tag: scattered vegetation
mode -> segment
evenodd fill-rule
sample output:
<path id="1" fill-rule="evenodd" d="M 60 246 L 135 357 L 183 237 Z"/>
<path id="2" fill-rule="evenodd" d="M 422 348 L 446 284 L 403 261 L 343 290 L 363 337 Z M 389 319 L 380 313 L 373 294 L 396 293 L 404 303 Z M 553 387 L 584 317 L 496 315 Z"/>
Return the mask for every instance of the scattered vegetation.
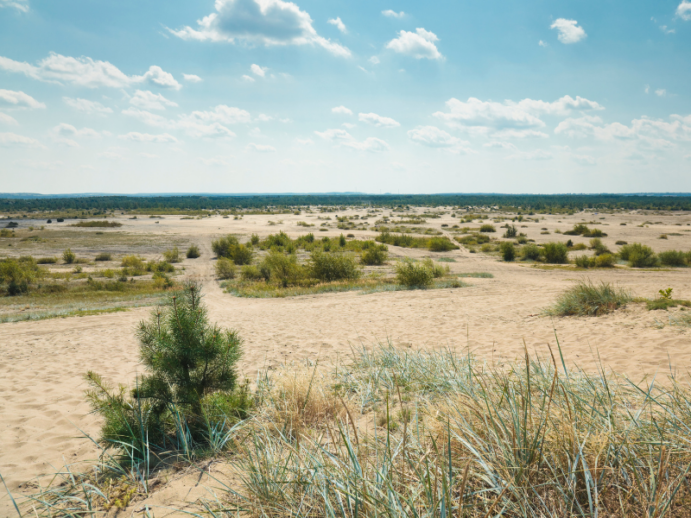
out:
<path id="1" fill-rule="evenodd" d="M 73 264 L 76 260 L 76 254 L 73 252 L 68 248 L 63 252 L 62 257 L 65 264 Z"/>
<path id="2" fill-rule="evenodd" d="M 100 262 L 112 261 L 112 255 L 109 253 L 104 252 L 96 255 L 95 260 L 95 261 Z"/>
<path id="3" fill-rule="evenodd" d="M 223 280 L 234 279 L 236 272 L 236 265 L 232 260 L 225 257 L 219 257 L 215 263 L 215 267 L 216 277 Z"/>
<path id="4" fill-rule="evenodd" d="M 628 266 L 640 268 L 657 266 L 659 262 L 657 257 L 653 250 L 649 246 L 638 243 L 633 243 L 631 244 L 622 246 L 618 254 L 621 259 L 628 262 Z"/>
<path id="5" fill-rule="evenodd" d="M 80 221 L 76 223 L 69 225 L 73 227 L 92 228 L 115 228 L 123 226 L 121 223 L 113 221 L 95 221 Z M 59 218 L 57 222 L 60 222 Z"/>
<path id="6" fill-rule="evenodd" d="M 547 314 L 558 316 L 597 316 L 605 314 L 620 308 L 632 300 L 631 294 L 623 290 L 615 288 L 611 284 L 603 282 L 598 285 L 593 284 L 589 281 L 581 281 L 561 295 L 554 306 L 547 310 Z"/>
<path id="7" fill-rule="evenodd" d="M 191 246 L 187 249 L 186 256 L 189 259 L 195 259 L 200 257 L 201 253 L 198 246 L 196 245 L 189 245 Z"/>

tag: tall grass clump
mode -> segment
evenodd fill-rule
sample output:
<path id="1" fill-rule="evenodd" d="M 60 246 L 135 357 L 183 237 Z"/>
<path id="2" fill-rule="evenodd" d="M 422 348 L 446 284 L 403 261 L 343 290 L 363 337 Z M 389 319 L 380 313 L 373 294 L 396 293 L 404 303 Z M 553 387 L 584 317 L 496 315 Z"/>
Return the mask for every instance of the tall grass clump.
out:
<path id="1" fill-rule="evenodd" d="M 621 247 L 618 254 L 621 259 L 628 262 L 628 265 L 632 267 L 654 267 L 658 265 L 658 258 L 654 252 L 649 246 L 638 243 L 632 243 Z"/>
<path id="2" fill-rule="evenodd" d="M 480 232 L 487 233 L 491 233 L 496 232 L 496 229 L 494 225 L 490 224 L 482 224 L 480 228 Z"/>
<path id="3" fill-rule="evenodd" d="M 166 304 L 155 310 L 150 319 L 140 323 L 137 332 L 140 358 L 146 372 L 132 387 L 120 386 L 113 390 L 100 375 L 90 371 L 85 377 L 91 388 L 85 393 L 94 411 L 104 419 L 99 441 L 104 448 L 117 450 L 122 461 L 131 465 L 152 462 L 156 456 L 167 450 L 178 449 L 191 453 L 195 446 L 207 447 L 214 436 L 213 430 L 227 430 L 228 422 L 210 422 L 210 400 L 233 401 L 237 377 L 235 366 L 241 355 L 241 340 L 235 331 L 221 328 L 209 322 L 206 309 L 201 302 L 201 286 L 191 283 L 169 298 Z"/>
<path id="4" fill-rule="evenodd" d="M 527 260 L 538 261 L 541 256 L 541 250 L 537 245 L 533 244 L 528 244 L 523 246 L 521 250 L 521 259 L 525 261 Z"/>
<path id="5" fill-rule="evenodd" d="M 558 242 L 550 242 L 543 245 L 542 256 L 546 263 L 555 264 L 564 264 L 568 263 L 568 249 L 564 243 Z"/>
<path id="6" fill-rule="evenodd" d="M 198 246 L 196 245 L 189 245 L 191 246 L 187 249 L 186 256 L 189 259 L 195 259 L 200 257 L 201 253 Z"/>
<path id="7" fill-rule="evenodd" d="M 178 247 L 174 247 L 171 249 L 169 249 L 163 252 L 163 256 L 165 261 L 172 264 L 174 263 L 178 263 L 181 261 L 180 254 Z"/>
<path id="8" fill-rule="evenodd" d="M 76 253 L 72 252 L 70 248 L 67 249 L 63 251 L 62 257 L 65 264 L 72 264 L 75 262 L 76 258 Z"/>
<path id="9" fill-rule="evenodd" d="M 582 281 L 560 295 L 555 305 L 548 309 L 546 313 L 556 316 L 598 316 L 618 309 L 632 300 L 631 294 L 623 290 L 615 288 L 609 283 L 602 282 L 598 285 L 593 284 L 589 281 Z"/>
<path id="10" fill-rule="evenodd" d="M 95 261 L 100 262 L 111 261 L 113 256 L 109 253 L 104 252 L 96 255 L 95 260 Z"/>
<path id="11" fill-rule="evenodd" d="M 516 256 L 516 251 L 513 243 L 509 242 L 502 242 L 500 245 L 500 251 L 503 260 L 507 262 L 511 262 L 515 260 Z"/>
<path id="12" fill-rule="evenodd" d="M 426 288 L 432 285 L 434 277 L 434 271 L 428 264 L 416 262 L 409 260 L 400 261 L 396 266 L 396 278 L 398 283 L 409 288 Z"/>

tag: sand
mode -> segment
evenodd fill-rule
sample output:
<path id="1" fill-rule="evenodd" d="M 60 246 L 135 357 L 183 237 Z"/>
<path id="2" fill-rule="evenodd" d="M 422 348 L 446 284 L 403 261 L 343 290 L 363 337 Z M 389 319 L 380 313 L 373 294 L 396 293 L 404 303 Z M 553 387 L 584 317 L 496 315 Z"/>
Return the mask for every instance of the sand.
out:
<path id="1" fill-rule="evenodd" d="M 582 278 L 612 282 L 644 297 L 655 297 L 659 289 L 673 286 L 675 298 L 691 299 L 691 277 L 689 269 L 642 271 L 626 269 L 580 271 L 536 268 L 518 263 L 508 264 L 481 253 L 473 254 L 464 249 L 441 254 L 390 247 L 392 255 L 452 257 L 457 261 L 449 264 L 454 272 L 491 272 L 494 279 L 465 279 L 471 286 L 455 289 L 374 293 L 365 295 L 353 292 L 274 299 L 244 299 L 225 294 L 214 279 L 210 240 L 226 233 L 264 235 L 284 230 L 295 237 L 307 231 L 295 225 L 299 221 L 321 223 L 305 214 L 298 216 L 246 216 L 240 221 L 218 217 L 184 221 L 178 216 L 168 216 L 157 224 L 150 220 L 122 220 L 126 232 L 167 234 L 200 245 L 202 258 L 184 261 L 185 274 L 203 281 L 211 319 L 239 331 L 246 344 L 240 372 L 252 380 L 260 370 L 307 358 L 325 363 L 346 359 L 353 347 L 369 347 L 388 341 L 399 347 L 468 350 L 486 360 L 505 361 L 522 356 L 525 343 L 531 353 L 548 354 L 547 345 L 556 346 L 555 331 L 568 361 L 593 370 L 599 358 L 603 366 L 640 381 L 673 368 L 685 373 L 691 361 L 690 331 L 671 326 L 657 327 L 654 320 L 666 322 L 665 312 L 648 312 L 642 304 L 631 304 L 625 309 L 603 317 L 549 318 L 541 313 L 565 289 Z M 0 325 L 0 471 L 12 491 L 19 494 L 32 489 L 32 478 L 54 472 L 64 465 L 96 458 L 98 449 L 82 434 L 98 435 L 99 421 L 85 402 L 83 374 L 93 369 L 112 383 L 130 383 L 140 371 L 134 328 L 151 310 L 142 308 L 119 313 Z M 691 250 L 691 215 L 605 214 L 606 225 L 598 227 L 610 235 L 602 241 L 616 251 L 615 240 L 645 242 L 659 252 L 668 249 Z M 546 221 L 516 224 L 535 241 L 566 240 L 553 230 L 566 230 L 583 219 L 596 220 L 604 215 L 547 216 Z M 0 497 L 0 516 L 11 516 L 7 497 Z M 434 227 L 457 222 L 448 217 L 427 222 Z M 374 236 L 374 232 L 347 231 L 359 237 Z M 341 234 L 340 230 L 332 229 L 317 236 Z M 682 234 L 658 240 L 661 233 Z M 644 221 L 663 223 L 639 228 Z M 551 235 L 540 235 L 541 228 L 549 228 Z M 281 219 L 283 224 L 271 226 L 267 222 Z M 162 495 L 159 502 L 174 497 Z M 588 242 L 582 238 L 572 238 L 576 242 Z"/>

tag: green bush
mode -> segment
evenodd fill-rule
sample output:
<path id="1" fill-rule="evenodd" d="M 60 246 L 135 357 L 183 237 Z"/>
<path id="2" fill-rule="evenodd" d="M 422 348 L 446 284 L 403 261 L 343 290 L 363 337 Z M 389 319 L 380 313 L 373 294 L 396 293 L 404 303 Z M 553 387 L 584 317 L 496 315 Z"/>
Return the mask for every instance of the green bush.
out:
<path id="1" fill-rule="evenodd" d="M 250 243 L 252 246 L 256 246 L 259 245 L 260 241 L 260 239 L 258 235 L 256 234 L 252 234 L 250 239 Z"/>
<path id="2" fill-rule="evenodd" d="M 580 268 L 584 268 L 586 269 L 590 267 L 591 265 L 591 258 L 586 255 L 580 255 L 575 258 L 575 265 Z"/>
<path id="3" fill-rule="evenodd" d="M 603 254 L 611 254 L 611 252 L 602 242 L 600 238 L 594 238 L 590 240 L 590 249 L 595 251 L 595 256 L 599 256 Z"/>
<path id="4" fill-rule="evenodd" d="M 610 268 L 615 266 L 616 259 L 614 255 L 610 253 L 605 253 L 594 258 L 593 259 L 595 267 L 602 268 Z"/>
<path id="5" fill-rule="evenodd" d="M 175 273 L 175 267 L 171 264 L 165 261 L 149 261 L 146 265 L 146 271 L 156 273 Z"/>
<path id="6" fill-rule="evenodd" d="M 658 259 L 653 250 L 646 245 L 643 245 L 639 243 L 633 243 L 631 244 L 622 246 L 619 252 L 619 257 L 623 260 L 628 262 L 629 266 L 634 267 L 653 267 L 658 265 Z"/>
<path id="7" fill-rule="evenodd" d="M 135 255 L 129 255 L 122 258 L 121 265 L 124 268 L 128 268 L 141 271 L 145 270 L 145 264 L 142 258 Z"/>
<path id="8" fill-rule="evenodd" d="M 685 253 L 681 251 L 671 250 L 657 254 L 661 264 L 667 266 L 682 267 L 687 265 L 687 257 Z"/>
<path id="9" fill-rule="evenodd" d="M 367 246 L 364 250 L 361 256 L 361 263 L 365 265 L 381 265 L 385 264 L 388 258 L 388 249 L 386 245 L 380 245 L 370 241 L 366 242 Z"/>
<path id="10" fill-rule="evenodd" d="M 94 411 L 102 416 L 103 422 L 99 442 L 106 448 L 115 448 L 122 452 L 121 458 L 126 462 L 140 462 L 163 451 L 168 450 L 183 439 L 187 451 L 197 445 L 208 448 L 214 436 L 228 428 L 226 419 L 211 419 L 205 411 L 206 401 L 221 394 L 231 394 L 235 388 L 237 376 L 235 366 L 241 355 L 242 342 L 237 333 L 209 323 L 206 309 L 201 303 L 201 286 L 189 284 L 153 313 L 149 321 L 140 322 L 137 334 L 140 357 L 146 371 L 130 393 L 122 386 L 115 390 L 108 386 L 98 374 L 90 372 L 85 376 L 90 386 L 87 397 Z"/>
<path id="11" fill-rule="evenodd" d="M 500 252 L 504 261 L 511 262 L 515 260 L 516 256 L 516 251 L 513 243 L 509 242 L 502 242 L 500 245 Z"/>
<path id="12" fill-rule="evenodd" d="M 186 257 L 189 259 L 195 259 L 200 257 L 201 255 L 199 248 L 197 245 L 191 245 L 188 249 L 186 253 Z"/>
<path id="13" fill-rule="evenodd" d="M 322 281 L 329 282 L 339 280 L 353 280 L 358 278 L 361 274 L 352 255 L 337 253 L 329 254 L 316 250 L 311 255 L 308 267 L 311 276 Z"/>
<path id="14" fill-rule="evenodd" d="M 396 278 L 398 283 L 410 288 L 426 288 L 433 284 L 434 275 L 430 268 L 429 268 L 424 264 L 415 262 L 411 260 L 406 260 L 396 264 Z"/>
<path id="15" fill-rule="evenodd" d="M 448 238 L 444 237 L 436 237 L 430 239 L 428 245 L 428 250 L 435 252 L 444 252 L 460 248 L 453 244 Z"/>
<path id="16" fill-rule="evenodd" d="M 111 261 L 113 256 L 109 253 L 107 253 L 103 252 L 105 253 L 100 253 L 95 257 L 95 261 L 101 261 L 99 262 L 107 261 Z"/>
<path id="17" fill-rule="evenodd" d="M 433 278 L 441 278 L 450 271 L 449 267 L 444 268 L 443 266 L 434 263 L 434 262 L 431 258 L 427 258 L 423 260 L 422 264 L 432 272 Z"/>
<path id="18" fill-rule="evenodd" d="M 235 278 L 236 268 L 235 263 L 231 260 L 225 257 L 219 257 L 215 263 L 215 267 L 216 277 L 220 279 L 226 280 Z"/>
<path id="19" fill-rule="evenodd" d="M 57 257 L 42 257 L 44 258 L 39 258 L 36 260 L 37 264 L 55 264 L 59 261 Z"/>
<path id="20" fill-rule="evenodd" d="M 489 224 L 482 224 L 480 228 L 480 232 L 487 233 L 489 233 L 496 232 L 496 228 L 493 225 Z"/>
<path id="21" fill-rule="evenodd" d="M 241 279 L 247 281 L 255 281 L 262 280 L 264 277 L 259 267 L 255 265 L 244 265 L 241 269 Z"/>
<path id="22" fill-rule="evenodd" d="M 538 261 L 541 256 L 541 250 L 537 245 L 533 244 L 528 244 L 522 248 L 521 252 L 522 260 L 527 260 Z"/>
<path id="23" fill-rule="evenodd" d="M 75 262 L 76 258 L 76 254 L 73 253 L 70 248 L 67 248 L 63 253 L 62 257 L 65 264 L 71 264 Z"/>
<path id="24" fill-rule="evenodd" d="M 305 269 L 297 263 L 297 257 L 293 254 L 288 255 L 275 251 L 271 251 L 264 259 L 260 266 L 260 270 L 265 279 L 273 281 L 284 287 L 295 284 L 305 278 L 306 274 Z"/>
<path id="25" fill-rule="evenodd" d="M 29 256 L 25 256 L 18 259 L 11 259 L 11 258 L 0 260 L 0 285 L 8 295 L 13 296 L 27 293 L 31 284 L 35 281 L 43 276 L 43 271 L 38 266 L 35 260 Z"/>
<path id="26" fill-rule="evenodd" d="M 230 259 L 237 265 L 242 265 L 251 264 L 254 252 L 250 246 L 240 244 L 236 238 L 232 236 L 227 236 L 227 237 L 216 240 L 212 242 L 212 249 L 219 259 L 222 257 Z"/>
<path id="27" fill-rule="evenodd" d="M 542 255 L 546 263 L 553 264 L 563 264 L 568 263 L 568 249 L 564 243 L 556 242 L 550 242 L 543 245 Z"/>
<path id="28" fill-rule="evenodd" d="M 604 314 L 610 312 L 619 308 L 632 300 L 631 295 L 621 289 L 617 289 L 608 283 L 602 283 L 599 285 L 594 285 L 589 282 L 581 282 L 568 290 L 559 297 L 555 305 L 547 312 L 553 315 L 560 316 L 570 316 L 574 315 L 581 316 L 595 316 Z"/>
<path id="29" fill-rule="evenodd" d="M 507 229 L 503 237 L 506 238 L 510 239 L 515 238 L 518 234 L 517 230 L 515 226 L 516 225 L 507 225 Z"/>
<path id="30" fill-rule="evenodd" d="M 165 261 L 169 263 L 176 263 L 180 262 L 180 255 L 178 247 L 174 247 L 163 252 L 163 256 Z"/>

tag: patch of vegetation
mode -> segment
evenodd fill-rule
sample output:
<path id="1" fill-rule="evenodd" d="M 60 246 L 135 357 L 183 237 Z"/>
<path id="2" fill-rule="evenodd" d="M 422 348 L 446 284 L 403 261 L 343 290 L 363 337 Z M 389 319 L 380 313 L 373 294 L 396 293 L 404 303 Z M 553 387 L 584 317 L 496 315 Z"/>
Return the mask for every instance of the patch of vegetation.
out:
<path id="1" fill-rule="evenodd" d="M 658 258 L 654 252 L 649 246 L 638 243 L 632 243 L 632 244 L 622 246 L 618 254 L 621 259 L 628 262 L 629 266 L 638 268 L 653 267 L 657 266 L 659 263 Z"/>
<path id="2" fill-rule="evenodd" d="M 225 257 L 219 257 L 215 264 L 215 269 L 216 277 L 223 280 L 226 280 L 235 278 L 236 270 L 236 265 L 232 260 Z"/>
<path id="3" fill-rule="evenodd" d="M 545 263 L 554 264 L 564 264 L 568 263 L 568 249 L 564 243 L 558 242 L 550 242 L 543 245 L 542 256 Z"/>
<path id="4" fill-rule="evenodd" d="M 424 248 L 433 251 L 442 252 L 460 248 L 454 244 L 446 237 L 422 238 L 414 237 L 408 234 L 392 234 L 388 232 L 383 232 L 376 237 L 376 241 L 389 245 L 410 248 Z"/>
<path id="5" fill-rule="evenodd" d="M 457 274 L 457 277 L 464 278 L 494 278 L 494 275 L 488 272 L 478 272 L 474 273 L 463 273 Z"/>
<path id="6" fill-rule="evenodd" d="M 597 316 L 605 314 L 620 308 L 632 300 L 632 296 L 624 290 L 615 288 L 611 284 L 603 282 L 598 285 L 594 285 L 589 281 L 582 281 L 559 296 L 554 306 L 547 310 L 548 314 L 556 316 Z"/>
<path id="7" fill-rule="evenodd" d="M 63 252 L 62 257 L 65 264 L 73 264 L 76 260 L 76 254 L 69 248 Z"/>
<path id="8" fill-rule="evenodd" d="M 500 252 L 503 260 L 507 262 L 511 262 L 515 260 L 516 256 L 516 250 L 512 242 L 502 242 L 500 245 Z"/>
<path id="9" fill-rule="evenodd" d="M 360 260 L 363 265 L 378 266 L 386 264 L 388 257 L 388 247 L 385 245 L 379 245 L 373 241 L 369 241 L 361 256 Z"/>
<path id="10" fill-rule="evenodd" d="M 490 224 L 482 224 L 480 228 L 480 232 L 485 233 L 491 233 L 496 232 L 496 229 L 494 225 Z"/>
<path id="11" fill-rule="evenodd" d="M 328 282 L 343 280 L 354 280 L 360 277 L 361 273 L 358 268 L 353 256 L 341 253 L 337 254 L 331 254 L 318 251 L 314 251 L 311 255 L 308 267 L 310 276 L 321 281 Z"/>
<path id="12" fill-rule="evenodd" d="M 80 221 L 76 223 L 68 225 L 72 227 L 93 228 L 115 228 L 123 226 L 121 223 L 113 221 L 108 221 L 102 220 L 104 221 Z"/>
<path id="13" fill-rule="evenodd" d="M 165 262 L 173 264 L 174 263 L 179 263 L 181 260 L 180 253 L 178 247 L 173 247 L 172 249 L 164 250 L 163 255 Z"/>
<path id="14" fill-rule="evenodd" d="M 599 229 L 591 229 L 583 224 L 575 224 L 572 230 L 562 233 L 565 235 L 579 235 L 585 237 L 599 238 L 608 236 Z"/>
<path id="15" fill-rule="evenodd" d="M 658 254 L 659 261 L 663 266 L 682 267 L 689 265 L 689 260 L 691 257 L 691 253 L 685 253 L 681 251 L 669 250 L 670 251 L 665 251 Z"/>
<path id="16" fill-rule="evenodd" d="M 187 249 L 186 256 L 189 259 L 195 259 L 200 257 L 201 253 L 198 246 L 196 245 L 189 245 L 191 246 Z"/>
<path id="17" fill-rule="evenodd" d="M 521 259 L 525 261 L 529 260 L 536 261 L 540 260 L 541 256 L 541 249 L 537 245 L 533 244 L 528 244 L 521 248 Z"/>
<path id="18" fill-rule="evenodd" d="M 95 260 L 95 261 L 100 262 L 110 261 L 112 260 L 112 256 L 110 253 L 104 252 L 96 255 Z"/>
<path id="19" fill-rule="evenodd" d="M 218 258 L 225 258 L 230 259 L 237 265 L 242 265 L 251 264 L 254 253 L 251 246 L 240 244 L 236 237 L 230 235 L 223 238 L 221 238 L 212 242 L 212 249 Z"/>

